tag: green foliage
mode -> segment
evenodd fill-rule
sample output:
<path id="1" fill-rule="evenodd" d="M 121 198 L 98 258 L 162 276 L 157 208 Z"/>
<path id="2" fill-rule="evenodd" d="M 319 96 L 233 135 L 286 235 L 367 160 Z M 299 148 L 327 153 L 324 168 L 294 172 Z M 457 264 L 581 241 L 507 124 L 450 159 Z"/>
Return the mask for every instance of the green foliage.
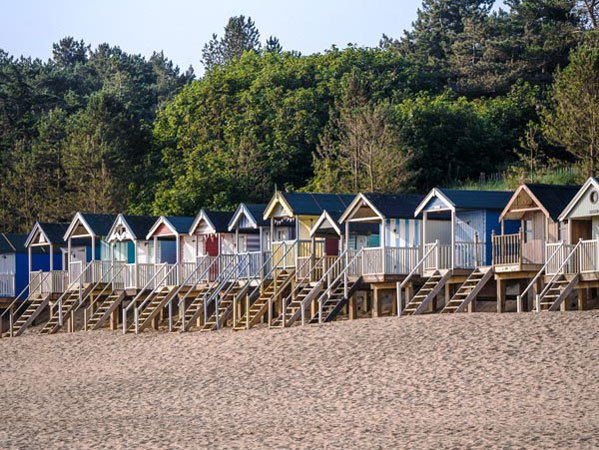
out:
<path id="1" fill-rule="evenodd" d="M 570 63 L 564 70 L 557 73 L 552 93 L 552 101 L 550 107 L 544 112 L 543 121 L 545 136 L 552 142 L 563 147 L 581 162 L 587 176 L 596 176 L 599 160 L 599 47 L 586 45 L 582 45 L 570 55 Z"/>

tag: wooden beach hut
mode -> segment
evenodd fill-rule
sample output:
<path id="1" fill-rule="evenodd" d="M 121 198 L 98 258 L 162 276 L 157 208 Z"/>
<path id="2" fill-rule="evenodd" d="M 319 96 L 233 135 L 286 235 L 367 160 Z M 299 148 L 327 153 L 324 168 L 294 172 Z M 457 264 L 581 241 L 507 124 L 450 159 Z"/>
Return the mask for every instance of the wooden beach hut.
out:
<path id="1" fill-rule="evenodd" d="M 502 233 L 493 236 L 493 268 L 496 280 L 507 287 L 497 290 L 502 295 L 513 287 L 517 293 L 517 311 L 530 310 L 534 307 L 534 297 L 542 291 L 544 265 L 552 255 L 545 251 L 559 247 L 560 241 L 567 240 L 567 228 L 559 222 L 559 215 L 579 191 L 580 186 L 562 186 L 538 184 L 521 184 L 516 190 L 500 215 L 500 220 L 503 224 L 506 220 L 519 222 L 519 230 L 515 233 Z M 498 298 L 498 305 L 504 306 L 506 298 Z"/>
<path id="2" fill-rule="evenodd" d="M 561 227 L 560 242 L 548 242 L 545 249 L 546 261 L 545 265 L 540 271 L 539 275 L 544 277 L 544 287 L 535 297 L 535 306 L 536 311 L 549 310 L 569 309 L 575 306 L 579 309 L 584 309 L 596 306 L 597 300 L 597 290 L 599 286 L 599 180 L 591 176 L 581 187 L 566 206 L 559 216 Z"/>

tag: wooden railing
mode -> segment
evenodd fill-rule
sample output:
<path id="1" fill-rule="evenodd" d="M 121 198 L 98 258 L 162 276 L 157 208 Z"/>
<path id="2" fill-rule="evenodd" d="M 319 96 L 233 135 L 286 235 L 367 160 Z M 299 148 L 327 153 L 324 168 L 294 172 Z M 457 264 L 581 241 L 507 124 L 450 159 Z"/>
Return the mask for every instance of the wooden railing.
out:
<path id="1" fill-rule="evenodd" d="M 572 251 L 574 249 L 575 245 L 559 242 L 557 243 L 546 243 L 546 254 L 555 254 L 551 260 L 547 262 L 546 270 L 546 274 L 551 275 L 556 274 L 568 256 Z M 573 264 L 569 264 L 570 268 L 566 264 L 561 270 L 567 271 L 564 273 L 573 273 L 569 271 L 575 268 Z"/>
<path id="2" fill-rule="evenodd" d="M 428 243 L 424 245 L 424 254 L 429 254 L 424 260 L 423 267 L 424 271 L 440 270 L 456 268 L 474 268 L 484 264 L 486 260 L 486 246 L 484 242 L 476 242 L 456 241 L 453 250 L 453 261 L 452 258 L 452 244 Z M 433 252 L 428 251 L 434 248 Z"/>
<path id="3" fill-rule="evenodd" d="M 519 233 L 503 235 L 492 235 L 492 259 L 493 265 L 509 265 L 532 264 L 544 264 L 546 252 L 544 239 L 534 239 L 524 243 L 524 234 L 520 231 Z"/>
<path id="4" fill-rule="evenodd" d="M 15 297 L 15 274 L 0 274 L 0 297 Z"/>
<path id="5" fill-rule="evenodd" d="M 362 262 L 361 275 L 366 275 L 383 274 L 382 248 L 363 248 L 362 257 Z"/>

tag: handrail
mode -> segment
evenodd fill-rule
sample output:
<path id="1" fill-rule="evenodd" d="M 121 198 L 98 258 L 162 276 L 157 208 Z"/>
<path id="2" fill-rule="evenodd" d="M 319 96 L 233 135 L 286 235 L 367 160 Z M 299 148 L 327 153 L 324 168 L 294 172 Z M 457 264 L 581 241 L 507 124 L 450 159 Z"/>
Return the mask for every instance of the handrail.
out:
<path id="1" fill-rule="evenodd" d="M 97 303 L 98 299 L 102 297 L 108 287 L 111 286 L 114 288 L 114 280 L 125 268 L 127 264 L 122 264 L 118 272 L 114 273 L 113 270 L 114 264 L 114 260 L 110 270 L 112 274 L 110 280 L 106 284 L 100 293 L 96 295 L 95 299 L 93 301 L 83 312 L 87 315 L 87 310 Z M 87 322 L 88 318 L 87 316 L 84 321 L 84 329 L 88 328 L 87 327 Z M 92 293 L 95 287 L 99 285 L 99 281 L 91 291 Z"/>
<path id="2" fill-rule="evenodd" d="M 416 265 L 410 272 L 405 279 L 401 282 L 400 287 L 400 288 L 404 288 L 407 284 L 410 279 L 415 275 L 421 265 L 423 265 L 425 260 L 430 255 L 432 251 L 436 250 L 439 245 L 439 241 L 437 240 L 434 244 L 423 256 Z"/>
<path id="3" fill-rule="evenodd" d="M 322 303 L 323 299 L 329 292 L 331 286 L 336 284 L 342 277 L 344 278 L 347 271 L 361 254 L 363 250 L 361 248 L 345 266 L 340 272 L 337 277 L 328 283 L 327 290 L 322 293 L 317 299 L 319 306 L 318 317 L 319 315 L 319 323 L 322 323 Z M 343 261 L 347 250 L 345 250 L 339 257 L 339 259 L 331 266 L 331 270 L 338 261 Z M 320 283 L 326 276 L 328 279 L 328 274 L 331 272 L 328 270 L 326 275 L 318 282 Z"/>
<path id="4" fill-rule="evenodd" d="M 555 256 L 564 246 L 564 242 L 560 241 L 558 246 L 552 254 L 546 261 L 545 263 L 532 280 L 522 292 L 517 296 L 517 312 L 521 312 L 522 308 L 522 298 L 534 285 L 541 275 L 546 269 L 549 264 Z M 558 270 L 556 273 L 560 272 Z"/>
<path id="5" fill-rule="evenodd" d="M 582 243 L 582 238 L 578 242 L 561 264 L 556 271 L 556 272 L 552 277 L 550 281 L 549 281 L 541 292 L 541 293 L 537 295 L 536 299 L 537 307 L 537 312 L 540 312 L 540 300 L 546 293 L 550 288 L 551 285 L 560 274 L 561 276 L 561 271 L 569 260 L 570 260 L 572 256 Z"/>
<path id="6" fill-rule="evenodd" d="M 97 297 L 100 297 L 104 292 L 108 286 L 113 284 L 114 278 L 120 274 L 124 267 L 124 263 L 116 274 L 113 272 L 116 261 L 111 261 L 111 265 L 106 272 L 111 274 L 108 281 L 103 281 L 106 274 L 103 273 L 99 280 L 93 284 L 93 286 L 90 290 L 90 292 L 94 292 L 98 286 L 102 283 L 106 283 L 106 285 Z M 77 308 L 79 308 L 83 299 L 80 299 L 80 303 Z"/>
<path id="7" fill-rule="evenodd" d="M 65 291 L 60 296 L 56 302 L 52 308 L 51 306 L 51 312 L 56 306 L 58 310 L 59 320 L 59 325 L 61 326 L 63 325 L 62 306 L 62 302 L 65 296 L 70 293 L 72 287 L 78 284 L 79 288 L 79 297 L 81 301 L 81 287 L 82 283 L 80 281 L 84 275 L 91 266 L 96 260 L 91 260 L 93 261 L 88 262 L 86 266 L 82 268 L 81 272 L 77 278 L 72 282 L 70 282 Z"/>
<path id="8" fill-rule="evenodd" d="M 187 283 L 198 271 L 203 266 L 197 265 L 196 269 L 190 273 L 188 277 L 181 283 L 173 294 L 168 304 L 170 308 L 173 301 L 181 291 L 183 287 L 187 285 Z M 189 295 L 194 289 L 195 284 L 190 286 L 186 293 L 180 298 L 177 305 L 179 309 L 180 318 L 182 321 L 182 327 L 185 327 L 185 311 L 181 311 L 182 306 Z M 203 271 L 198 278 L 201 280 L 205 275 L 209 273 L 218 262 L 219 266 L 223 255 L 221 254 L 214 258 L 210 264 Z M 169 313 L 169 331 L 172 331 L 173 324 L 172 323 L 172 312 Z M 230 260 L 225 267 L 225 271 L 229 266 L 231 262 Z M 220 271 L 217 277 L 212 283 L 216 281 L 220 275 Z"/>
<path id="9" fill-rule="evenodd" d="M 397 299 L 397 314 L 399 318 L 401 315 L 403 299 L 402 298 L 402 292 L 407 284 L 416 273 L 418 271 L 419 267 L 423 265 L 425 261 L 433 251 L 439 248 L 439 242 L 437 239 L 430 248 L 426 252 L 415 266 L 401 283 L 399 283 L 396 291 Z M 426 243 L 422 246 L 425 247 Z"/>
<path id="10" fill-rule="evenodd" d="M 315 260 L 314 267 L 308 273 L 308 274 L 296 280 L 296 288 L 302 285 L 306 280 L 310 280 L 312 276 L 312 271 L 322 262 L 327 258 L 327 254 L 323 254 L 316 262 Z M 287 305 L 291 300 L 294 294 L 294 290 L 293 288 L 289 295 L 283 299 L 282 310 L 282 315 L 281 313 L 283 327 L 286 323 L 285 317 Z M 269 327 L 272 321 L 270 316 L 269 318 Z M 269 308 L 269 316 L 271 313 L 271 308 Z M 338 261 L 336 260 L 333 265 Z M 325 270 L 322 271 L 325 273 Z"/>
<path id="11" fill-rule="evenodd" d="M 274 271 L 278 269 L 279 263 L 285 259 L 289 253 L 300 241 L 296 240 L 290 245 L 287 244 L 287 241 L 282 241 L 281 244 L 286 246 L 286 250 L 279 258 L 275 263 L 270 266 L 270 270 L 264 275 L 263 279 L 268 278 Z M 246 295 L 246 310 L 244 316 L 247 316 L 246 327 L 249 325 L 250 316 L 249 315 L 250 304 L 249 303 L 251 298 L 257 293 L 259 293 L 262 283 L 259 283 L 250 293 Z M 263 265 L 259 272 L 260 274 L 264 270 L 267 265 L 269 261 L 274 259 L 275 252 L 271 250 L 271 253 L 267 261 Z M 233 306 L 235 306 L 234 317 L 236 313 L 236 301 Z M 272 295 L 278 294 L 278 289 Z M 276 278 L 277 277 L 273 278 L 273 282 L 276 282 Z M 248 286 L 251 281 L 252 280 L 248 279 Z M 253 277 L 254 280 L 257 277 Z"/>
<path id="12" fill-rule="evenodd" d="M 138 299 L 156 278 L 160 272 L 157 270 L 150 280 L 149 280 L 144 287 L 125 308 L 123 308 L 122 314 L 123 332 L 126 333 L 127 331 L 127 314 L 129 310 L 133 307 L 135 308 L 135 316 L 134 320 L 138 321 L 137 320 L 137 315 L 140 308 L 143 308 L 150 299 L 152 293 L 159 287 L 161 283 L 169 277 L 173 271 L 179 267 L 179 263 L 175 263 L 160 280 L 160 281 L 156 286 L 138 307 L 134 307 Z M 168 264 L 167 262 L 162 264 Z"/>
<path id="13" fill-rule="evenodd" d="M 210 295 L 207 300 L 204 301 L 204 324 L 207 319 L 207 308 L 211 301 L 215 300 L 215 308 L 214 312 L 216 329 L 220 329 L 219 318 L 219 312 L 218 310 L 219 306 L 218 297 L 221 292 L 224 285 L 230 281 L 239 270 L 241 268 L 243 271 L 244 266 L 249 267 L 249 260 L 250 262 L 249 254 L 244 254 L 242 259 L 237 260 L 236 264 L 234 264 L 231 270 L 226 274 L 213 291 L 209 291 Z M 227 295 L 231 290 L 234 284 L 232 284 L 225 290 L 224 295 Z"/>
<path id="14" fill-rule="evenodd" d="M 30 281 L 22 290 L 6 309 L 0 316 L 0 339 L 4 333 L 3 328 L 3 319 L 6 314 L 10 314 L 10 320 L 9 331 L 12 336 L 12 331 L 14 321 L 13 318 L 22 308 L 27 303 L 21 298 L 26 292 L 29 293 L 29 288 L 31 284 Z M 46 274 L 41 277 L 37 286 L 40 287 L 50 274 L 50 272 L 46 272 Z M 15 306 L 19 302 L 21 303 L 14 312 L 13 310 Z M 38 272 L 43 273 L 41 270 Z"/>
<path id="15" fill-rule="evenodd" d="M 187 284 L 192 277 L 196 275 L 199 270 L 202 266 L 198 264 L 197 266 L 176 289 L 169 303 L 173 301 L 173 300 Z M 212 261 L 204 270 L 198 277 L 200 280 L 213 269 L 213 266 L 217 263 L 219 263 L 222 255 L 218 255 L 220 256 L 215 257 Z M 184 302 L 188 295 L 193 291 L 194 287 L 192 284 L 182 298 L 179 299 L 178 306 L 180 307 L 182 302 Z"/>

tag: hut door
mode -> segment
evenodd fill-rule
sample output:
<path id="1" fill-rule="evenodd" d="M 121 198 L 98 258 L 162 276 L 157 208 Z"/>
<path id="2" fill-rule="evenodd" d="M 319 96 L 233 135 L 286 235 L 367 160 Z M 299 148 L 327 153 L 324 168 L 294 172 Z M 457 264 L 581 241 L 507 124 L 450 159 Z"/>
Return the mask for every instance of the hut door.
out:
<path id="1" fill-rule="evenodd" d="M 340 239 L 327 237 L 326 239 L 325 237 L 325 254 L 328 256 L 334 256 L 338 255 L 339 249 L 339 240 Z"/>
<path id="2" fill-rule="evenodd" d="M 210 256 L 218 256 L 219 252 L 219 241 L 218 236 L 210 235 L 212 236 L 208 236 L 205 242 L 205 250 L 207 255 Z"/>
<path id="3" fill-rule="evenodd" d="M 589 220 L 572 220 L 572 230 L 571 243 L 576 244 L 580 238 L 584 240 L 592 238 L 592 222 Z"/>

